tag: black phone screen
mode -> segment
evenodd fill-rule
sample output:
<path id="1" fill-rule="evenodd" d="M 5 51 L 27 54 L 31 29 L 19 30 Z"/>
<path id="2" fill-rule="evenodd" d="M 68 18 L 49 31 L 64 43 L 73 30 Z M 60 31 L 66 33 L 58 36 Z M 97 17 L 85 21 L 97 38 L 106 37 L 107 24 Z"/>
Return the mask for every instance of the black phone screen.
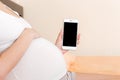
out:
<path id="1" fill-rule="evenodd" d="M 77 37 L 77 27 L 78 23 L 64 22 L 64 27 L 63 40 L 63 46 L 69 46 L 76 47 L 76 43 L 77 39 L 76 41 Z"/>

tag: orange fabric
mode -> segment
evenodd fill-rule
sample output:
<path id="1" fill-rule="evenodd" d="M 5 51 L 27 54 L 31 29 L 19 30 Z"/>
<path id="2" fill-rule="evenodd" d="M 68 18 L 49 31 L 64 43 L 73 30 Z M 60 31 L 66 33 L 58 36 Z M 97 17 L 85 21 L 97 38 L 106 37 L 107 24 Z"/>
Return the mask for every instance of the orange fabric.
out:
<path id="1" fill-rule="evenodd" d="M 67 63 L 68 67 L 67 65 L 69 71 L 77 72 L 82 73 L 90 73 L 97 74 L 112 75 L 120 75 L 120 56 L 77 56 L 70 54 L 65 54 L 65 59 Z"/>

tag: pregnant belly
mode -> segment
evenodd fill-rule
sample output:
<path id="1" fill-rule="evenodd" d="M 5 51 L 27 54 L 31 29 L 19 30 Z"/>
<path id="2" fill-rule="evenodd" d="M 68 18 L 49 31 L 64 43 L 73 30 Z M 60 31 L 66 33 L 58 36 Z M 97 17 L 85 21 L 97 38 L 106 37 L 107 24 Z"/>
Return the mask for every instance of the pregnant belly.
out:
<path id="1" fill-rule="evenodd" d="M 20 61 L 17 65 L 10 73 L 7 77 L 6 80 L 57 80 L 63 76 L 66 72 L 66 65 L 64 61 L 63 55 L 61 53 L 53 44 L 46 40 L 42 38 L 38 38 L 40 39 L 37 39 L 33 41 L 28 49 Z"/>

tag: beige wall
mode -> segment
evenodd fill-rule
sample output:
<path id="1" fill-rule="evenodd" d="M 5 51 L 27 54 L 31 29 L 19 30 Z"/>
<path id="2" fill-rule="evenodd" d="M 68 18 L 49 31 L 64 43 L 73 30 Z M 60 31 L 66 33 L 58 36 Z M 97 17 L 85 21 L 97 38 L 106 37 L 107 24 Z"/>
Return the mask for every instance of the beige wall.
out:
<path id="1" fill-rule="evenodd" d="M 79 31 L 81 34 L 81 42 L 79 48 L 78 46 L 78 50 L 73 52 L 74 54 L 85 55 L 120 55 L 120 1 L 118 0 L 19 0 L 22 5 L 24 6 L 25 12 L 25 17 L 41 34 L 41 35 L 45 37 L 51 41 L 54 42 L 56 38 L 57 34 L 63 26 L 63 19 L 66 18 L 77 18 L 79 21 Z"/>

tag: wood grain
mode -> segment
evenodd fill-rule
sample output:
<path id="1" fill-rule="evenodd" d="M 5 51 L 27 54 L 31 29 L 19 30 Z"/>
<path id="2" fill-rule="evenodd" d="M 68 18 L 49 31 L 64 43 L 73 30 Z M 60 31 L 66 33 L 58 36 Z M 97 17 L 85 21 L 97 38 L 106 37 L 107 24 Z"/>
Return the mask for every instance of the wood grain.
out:
<path id="1" fill-rule="evenodd" d="M 68 66 L 67 66 L 69 71 L 81 73 L 85 73 L 96 74 L 111 75 L 118 75 L 119 77 L 120 73 L 120 56 L 77 56 L 70 54 L 66 54 L 65 57 L 66 62 Z"/>
<path id="2" fill-rule="evenodd" d="M 120 76 L 113 75 L 109 75 L 95 74 L 83 74 L 77 73 L 76 78 L 75 80 L 120 80 Z"/>

